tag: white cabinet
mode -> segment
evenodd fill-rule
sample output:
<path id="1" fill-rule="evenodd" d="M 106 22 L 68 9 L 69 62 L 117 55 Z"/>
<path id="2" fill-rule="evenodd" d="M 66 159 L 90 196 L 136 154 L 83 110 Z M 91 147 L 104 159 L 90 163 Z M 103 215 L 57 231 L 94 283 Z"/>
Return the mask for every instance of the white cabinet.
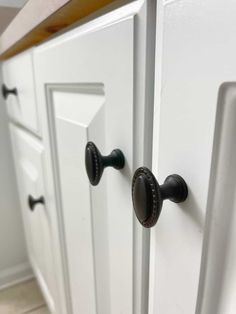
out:
<path id="1" fill-rule="evenodd" d="M 78 313 L 89 314 L 147 313 L 148 288 L 148 232 L 140 227 L 133 213 L 131 194 L 131 183 L 133 171 L 138 163 L 149 163 L 146 152 L 150 150 L 151 109 L 146 109 L 148 101 L 145 95 L 147 91 L 146 84 L 152 74 L 148 72 L 146 61 L 147 40 L 145 31 L 146 15 L 151 8 L 138 2 L 97 19 L 37 48 L 34 53 L 34 59 L 36 78 L 36 87 L 41 116 L 48 116 L 48 119 L 43 119 L 42 130 L 45 142 L 46 164 L 48 174 L 47 190 L 53 197 L 49 209 L 57 212 L 59 229 L 63 230 L 64 242 L 61 247 L 64 254 L 66 281 L 64 290 L 72 302 L 68 313 L 78 314 Z M 109 155 L 113 149 L 119 148 L 125 156 L 125 167 L 121 171 L 111 168 L 105 169 L 100 182 L 96 187 L 90 185 L 85 168 L 85 148 L 88 141 L 94 142 L 103 155 Z M 140 18 L 144 28 L 138 29 Z M 147 87 L 151 89 L 152 83 Z"/>
<path id="2" fill-rule="evenodd" d="M 163 48 L 157 60 L 161 65 L 157 70 L 155 112 L 155 123 L 153 165 L 153 172 L 161 184 L 166 176 L 172 173 L 178 173 L 184 177 L 189 187 L 189 196 L 187 201 L 179 205 L 166 201 L 157 225 L 152 229 L 151 235 L 150 308 L 150 314 L 188 314 L 192 313 L 203 314 L 230 314 L 236 312 L 235 297 L 235 133 L 235 82 L 236 77 L 235 60 L 236 51 L 235 38 L 235 1 L 227 1 L 227 5 L 221 1 L 182 1 L 168 1 L 166 5 L 160 4 L 161 15 L 158 23 L 162 30 L 163 42 L 158 44 Z"/>
<path id="3" fill-rule="evenodd" d="M 32 50 L 29 50 L 12 58 L 4 62 L 2 67 L 3 71 L 3 79 L 4 83 L 2 87 L 3 96 L 6 98 L 6 104 L 8 113 L 11 119 L 16 122 L 21 124 L 32 131 L 39 134 L 39 128 L 37 108 L 35 93 L 35 78 L 33 69 Z"/>
<path id="4" fill-rule="evenodd" d="M 35 48 L 33 54 L 33 68 L 31 52 L 20 55 L 6 62 L 3 67 L 5 84 L 10 88 L 17 87 L 17 95 L 9 95 L 7 102 L 10 117 L 18 126 L 11 126 L 11 131 L 30 258 L 35 271 L 52 311 L 56 314 L 226 314 L 235 313 L 235 293 L 233 276 L 236 272 L 232 260 L 235 255 L 234 243 L 235 231 L 234 223 L 235 181 L 233 170 L 235 165 L 235 83 L 236 76 L 234 67 L 236 52 L 234 25 L 235 19 L 234 0 L 228 0 L 228 8 L 221 0 L 195 1 L 159 1 L 157 11 L 156 77 L 155 103 L 154 99 L 154 49 L 155 1 L 137 0 L 79 26 Z M 172 173 L 181 175 L 188 184 L 188 200 L 178 204 L 165 200 L 157 225 L 150 230 L 142 227 L 134 215 L 131 194 L 133 173 L 140 165 L 150 168 L 160 184 Z M 125 157 L 125 165 L 123 169 L 106 168 L 98 185 L 92 186 L 89 182 L 85 164 L 85 147 L 91 140 L 105 157 L 114 149 L 120 149 Z M 41 117 L 42 142 L 20 129 L 19 124 L 39 134 L 38 117 Z M 28 207 L 29 194 L 35 199 L 44 196 L 31 212 Z M 98 174 L 100 165 L 98 156 L 92 155 L 93 171 Z M 40 104 L 37 115 L 36 103 Z"/>
<path id="5" fill-rule="evenodd" d="M 44 150 L 40 142 L 15 126 L 11 125 L 10 128 L 15 160 L 18 182 L 18 186 L 26 235 L 28 250 L 30 261 L 41 287 L 47 302 L 52 312 L 55 313 L 55 304 L 56 290 L 54 266 L 50 214 L 48 211 L 45 195 L 43 167 L 43 158 Z M 32 203 L 30 209 L 29 198 L 36 201 L 35 205 Z"/>

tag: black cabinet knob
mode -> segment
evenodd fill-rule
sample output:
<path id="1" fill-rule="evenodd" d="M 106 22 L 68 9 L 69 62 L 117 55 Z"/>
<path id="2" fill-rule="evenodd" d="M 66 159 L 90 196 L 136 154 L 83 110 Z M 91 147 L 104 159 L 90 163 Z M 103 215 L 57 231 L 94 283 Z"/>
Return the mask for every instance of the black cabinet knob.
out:
<path id="1" fill-rule="evenodd" d="M 43 196 L 40 197 L 36 199 L 32 197 L 34 196 L 30 195 L 28 197 L 28 204 L 31 211 L 34 211 L 35 206 L 38 204 L 45 204 L 45 200 Z"/>
<path id="2" fill-rule="evenodd" d="M 95 186 L 99 183 L 103 173 L 105 167 L 112 167 L 118 170 L 123 168 L 125 164 L 125 159 L 123 153 L 118 149 L 114 149 L 109 156 L 102 156 L 100 152 L 96 146 L 93 142 L 88 142 L 86 146 L 85 153 L 85 161 L 86 169 L 89 180 L 91 184 Z"/>
<path id="3" fill-rule="evenodd" d="M 11 89 L 7 88 L 5 84 L 2 84 L 2 94 L 4 99 L 8 99 L 7 98 L 9 94 L 13 94 L 13 95 L 17 96 L 17 89 L 15 88 Z"/>
<path id="4" fill-rule="evenodd" d="M 149 228 L 155 225 L 158 219 L 162 209 L 163 201 L 167 199 L 173 202 L 180 203 L 185 201 L 188 195 L 188 189 L 186 184 L 183 178 L 176 174 L 171 175 L 166 178 L 163 185 L 159 185 L 156 179 L 152 173 L 148 168 L 144 167 L 140 167 L 135 171 L 132 182 L 132 194 L 133 206 L 137 217 L 139 221 L 144 227 Z"/>

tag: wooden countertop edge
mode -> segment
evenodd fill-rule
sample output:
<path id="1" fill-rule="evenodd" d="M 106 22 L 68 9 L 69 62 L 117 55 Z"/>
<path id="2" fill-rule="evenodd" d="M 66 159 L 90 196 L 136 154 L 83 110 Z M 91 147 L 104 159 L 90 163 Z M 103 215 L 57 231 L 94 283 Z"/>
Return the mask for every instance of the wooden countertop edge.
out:
<path id="1" fill-rule="evenodd" d="M 47 5 L 45 7 L 45 0 L 29 0 L 3 33 L 0 38 L 0 59 L 4 60 L 17 54 L 33 46 L 42 42 L 58 31 L 70 25 L 105 6 L 117 0 L 53 0 L 47 1 Z"/>

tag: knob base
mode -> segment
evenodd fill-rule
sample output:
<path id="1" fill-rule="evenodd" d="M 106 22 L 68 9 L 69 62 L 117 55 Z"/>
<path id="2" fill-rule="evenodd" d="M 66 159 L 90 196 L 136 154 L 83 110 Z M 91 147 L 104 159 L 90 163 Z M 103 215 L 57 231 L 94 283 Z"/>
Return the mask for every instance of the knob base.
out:
<path id="1" fill-rule="evenodd" d="M 160 186 L 161 192 L 161 193 L 163 200 L 168 199 L 173 202 L 178 203 L 184 202 L 187 198 L 188 194 L 188 190 L 187 185 L 183 178 L 180 176 L 176 174 L 172 174 L 165 179 L 164 184 Z"/>
<path id="2" fill-rule="evenodd" d="M 123 154 L 121 150 L 119 149 L 114 149 L 109 156 L 103 156 L 103 164 L 104 168 L 107 167 L 112 167 L 118 170 L 123 169 L 125 164 L 125 159 Z"/>

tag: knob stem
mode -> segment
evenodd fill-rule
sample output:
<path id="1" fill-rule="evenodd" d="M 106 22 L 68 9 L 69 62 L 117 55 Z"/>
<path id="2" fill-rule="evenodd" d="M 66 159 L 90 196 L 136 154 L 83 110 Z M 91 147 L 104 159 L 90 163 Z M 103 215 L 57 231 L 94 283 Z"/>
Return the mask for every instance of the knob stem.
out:
<path id="1" fill-rule="evenodd" d="M 123 168 L 125 163 L 124 155 L 123 154 L 119 149 L 116 149 L 112 151 L 110 155 L 102 157 L 102 161 L 104 168 L 107 167 L 112 167 L 118 170 Z"/>
<path id="2" fill-rule="evenodd" d="M 45 200 L 43 196 L 40 197 L 36 199 L 32 197 L 34 196 L 30 195 L 28 197 L 28 204 L 31 211 L 34 211 L 35 206 L 38 204 L 45 204 Z"/>
<path id="3" fill-rule="evenodd" d="M 188 193 L 187 185 L 182 177 L 176 174 L 175 174 L 168 176 L 165 180 L 164 184 L 160 186 L 160 190 L 163 201 L 164 200 L 168 199 L 173 202 L 178 203 L 185 201 L 187 197 Z"/>

